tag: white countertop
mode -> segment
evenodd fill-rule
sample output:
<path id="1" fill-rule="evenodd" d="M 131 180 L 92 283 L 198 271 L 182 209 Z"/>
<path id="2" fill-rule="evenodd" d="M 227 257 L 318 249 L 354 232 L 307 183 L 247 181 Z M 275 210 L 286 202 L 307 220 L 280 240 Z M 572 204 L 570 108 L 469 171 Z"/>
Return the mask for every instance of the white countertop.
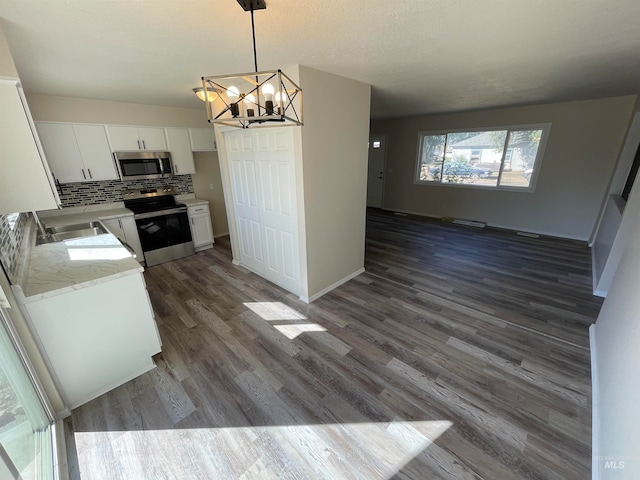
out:
<path id="1" fill-rule="evenodd" d="M 22 250 L 26 258 L 22 265 L 19 281 L 14 284 L 14 290 L 21 297 L 23 304 L 124 276 L 145 271 L 113 234 L 106 234 L 35 246 L 37 231 L 33 219 L 24 240 L 26 244 Z M 38 212 L 41 222 L 46 226 L 58 226 L 134 214 L 124 207 L 121 201 L 116 203 Z"/>
<path id="2" fill-rule="evenodd" d="M 91 237 L 87 237 L 60 242 L 38 245 L 31 248 L 28 268 L 21 286 L 25 303 L 56 295 L 102 282 L 143 271 L 143 267 L 137 262 L 115 236 L 111 234 L 104 234 Z"/>
<path id="3" fill-rule="evenodd" d="M 45 227 L 68 225 L 76 223 L 86 222 L 98 219 L 104 219 L 117 218 L 125 216 L 132 216 L 134 212 L 124 207 L 124 202 L 114 202 L 95 205 L 73 207 L 69 207 L 57 210 L 48 210 L 38 212 L 39 218 Z"/>
<path id="4" fill-rule="evenodd" d="M 208 205 L 209 201 L 196 198 L 194 194 L 182 194 L 175 197 L 176 202 L 183 204 L 188 207 L 193 206 L 204 205 Z"/>

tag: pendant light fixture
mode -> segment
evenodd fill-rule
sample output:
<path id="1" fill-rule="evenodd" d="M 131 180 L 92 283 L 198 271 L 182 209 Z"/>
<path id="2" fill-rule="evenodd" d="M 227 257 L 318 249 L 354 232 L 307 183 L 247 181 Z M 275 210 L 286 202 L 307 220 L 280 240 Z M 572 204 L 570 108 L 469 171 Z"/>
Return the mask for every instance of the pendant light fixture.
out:
<path id="1" fill-rule="evenodd" d="M 302 126 L 302 89 L 279 69 L 275 70 L 258 71 L 254 18 L 254 11 L 267 9 L 265 0 L 237 0 L 241 7 L 251 14 L 254 60 L 254 72 L 228 75 L 202 77 L 202 87 L 193 90 L 205 103 L 208 119 L 210 123 L 242 128 L 271 127 L 287 125 L 294 126 Z"/>

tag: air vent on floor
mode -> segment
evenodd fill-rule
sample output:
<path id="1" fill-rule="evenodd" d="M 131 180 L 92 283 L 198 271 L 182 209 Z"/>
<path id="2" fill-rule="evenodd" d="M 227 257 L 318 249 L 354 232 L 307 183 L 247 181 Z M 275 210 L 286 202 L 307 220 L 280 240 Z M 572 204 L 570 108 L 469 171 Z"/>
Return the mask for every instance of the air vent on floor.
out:
<path id="1" fill-rule="evenodd" d="M 537 234 L 529 232 L 525 232 L 519 231 L 515 233 L 518 234 L 516 235 L 532 238 L 538 238 L 541 237 Z"/>
<path id="2" fill-rule="evenodd" d="M 486 223 L 477 221 L 458 219 L 450 217 L 443 217 L 440 219 L 444 222 L 473 227 L 482 229 L 486 227 Z"/>

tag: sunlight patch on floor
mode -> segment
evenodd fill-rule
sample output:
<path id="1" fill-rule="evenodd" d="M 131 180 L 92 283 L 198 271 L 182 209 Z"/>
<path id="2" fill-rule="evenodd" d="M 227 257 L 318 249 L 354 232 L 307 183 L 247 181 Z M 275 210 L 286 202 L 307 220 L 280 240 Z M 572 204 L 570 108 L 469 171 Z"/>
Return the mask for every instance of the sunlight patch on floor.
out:
<path id="1" fill-rule="evenodd" d="M 158 478 L 242 478 L 246 479 L 283 478 L 349 479 L 353 478 L 386 479 L 396 474 L 416 456 L 427 449 L 436 449 L 433 454 L 437 458 L 440 448 L 432 443 L 453 424 L 449 421 L 395 421 L 387 423 L 367 423 L 296 425 L 158 430 L 75 432 L 81 478 L 137 479 Z"/>
<path id="2" fill-rule="evenodd" d="M 312 332 L 326 332 L 327 330 L 319 324 L 313 323 L 297 323 L 308 318 L 282 302 L 248 302 L 243 304 L 264 320 L 270 322 L 287 322 L 282 324 L 272 323 L 272 326 L 288 338 L 293 339 L 303 333 Z"/>
<path id="3" fill-rule="evenodd" d="M 286 320 L 303 320 L 308 318 L 282 302 L 247 302 L 243 304 L 265 320 L 269 321 Z"/>

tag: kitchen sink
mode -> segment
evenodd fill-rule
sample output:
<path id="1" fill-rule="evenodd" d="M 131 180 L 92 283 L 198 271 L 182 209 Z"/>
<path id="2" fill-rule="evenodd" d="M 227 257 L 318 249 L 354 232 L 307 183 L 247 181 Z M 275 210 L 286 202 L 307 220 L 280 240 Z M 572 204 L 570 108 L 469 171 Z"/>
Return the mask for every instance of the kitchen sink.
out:
<path id="1" fill-rule="evenodd" d="M 76 224 L 51 227 L 45 228 L 46 236 L 39 235 L 36 240 L 36 245 L 59 242 L 72 239 L 94 236 L 109 233 L 102 223 L 98 221 L 91 221 Z"/>

